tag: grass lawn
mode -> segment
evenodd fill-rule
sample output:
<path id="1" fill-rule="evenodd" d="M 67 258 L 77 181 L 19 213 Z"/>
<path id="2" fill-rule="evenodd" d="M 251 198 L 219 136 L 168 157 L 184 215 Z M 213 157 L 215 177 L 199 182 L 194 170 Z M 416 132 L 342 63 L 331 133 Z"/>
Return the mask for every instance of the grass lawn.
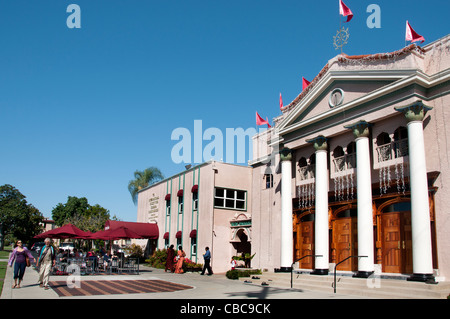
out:
<path id="1" fill-rule="evenodd" d="M 0 295 L 3 287 L 5 275 L 6 274 L 7 262 L 0 262 Z"/>
<path id="2" fill-rule="evenodd" d="M 1 261 L 0 264 L 0 295 L 3 287 L 5 275 L 6 275 L 7 264 L 6 260 L 5 262 Z M 8 259 L 10 251 L 0 251 L 0 259 Z"/>

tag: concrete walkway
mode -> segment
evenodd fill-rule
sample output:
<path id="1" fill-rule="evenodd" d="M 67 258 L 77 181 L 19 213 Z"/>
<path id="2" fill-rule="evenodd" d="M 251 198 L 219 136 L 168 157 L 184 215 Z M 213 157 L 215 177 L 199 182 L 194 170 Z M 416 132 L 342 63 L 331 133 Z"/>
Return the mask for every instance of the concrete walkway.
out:
<path id="1" fill-rule="evenodd" d="M 163 272 L 165 271 L 140 265 L 140 275 L 97 275 L 81 276 L 81 281 L 96 280 L 153 280 L 157 279 L 187 285 L 193 287 L 192 289 L 172 292 L 162 292 L 131 294 L 60 297 L 51 289 L 45 290 L 37 285 L 38 277 L 38 273 L 32 266 L 27 269 L 20 289 L 12 289 L 13 279 L 13 267 L 8 267 L 4 282 L 3 290 L 0 299 L 114 299 L 256 299 L 353 299 L 362 297 L 304 290 L 283 288 L 267 286 L 262 286 L 258 283 L 247 284 L 240 280 L 231 280 L 226 278 L 224 274 L 215 274 L 211 276 L 202 276 L 198 273 L 175 274 L 169 273 Z M 50 281 L 65 281 L 68 276 L 50 276 Z"/>

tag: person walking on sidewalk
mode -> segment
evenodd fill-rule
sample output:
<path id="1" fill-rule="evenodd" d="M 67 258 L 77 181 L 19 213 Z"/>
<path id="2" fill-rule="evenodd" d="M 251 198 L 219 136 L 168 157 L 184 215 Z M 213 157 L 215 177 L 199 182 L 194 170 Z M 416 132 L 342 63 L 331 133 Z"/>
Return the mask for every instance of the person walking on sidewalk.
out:
<path id="1" fill-rule="evenodd" d="M 204 275 L 205 271 L 208 270 L 208 275 L 212 275 L 213 273 L 210 264 L 211 258 L 211 254 L 209 250 L 209 247 L 206 247 L 205 249 L 206 251 L 204 255 L 203 253 L 203 257 L 205 262 L 201 275 Z"/>
<path id="2" fill-rule="evenodd" d="M 175 253 L 174 248 L 173 250 L 174 245 L 171 245 L 167 250 L 167 257 L 165 267 L 165 271 L 166 273 L 168 269 L 171 272 L 175 271 L 174 270 L 174 263 Z"/>
<path id="3" fill-rule="evenodd" d="M 38 282 L 40 285 L 40 287 L 44 286 L 44 289 L 49 289 L 48 283 L 49 281 L 49 276 L 52 268 L 55 264 L 56 256 L 54 248 L 51 244 L 50 238 L 46 238 L 44 242 L 45 242 L 45 246 L 41 249 L 41 253 L 37 263 L 36 267 L 40 267 L 39 270 L 39 278 Z"/>
<path id="4" fill-rule="evenodd" d="M 11 288 L 19 288 L 24 276 L 27 265 L 27 258 L 28 260 L 28 266 L 32 259 L 34 262 L 34 257 L 32 256 L 30 251 L 25 247 L 23 247 L 22 241 L 18 240 L 13 251 L 10 256 L 8 264 L 11 268 L 14 261 L 14 284 Z"/>

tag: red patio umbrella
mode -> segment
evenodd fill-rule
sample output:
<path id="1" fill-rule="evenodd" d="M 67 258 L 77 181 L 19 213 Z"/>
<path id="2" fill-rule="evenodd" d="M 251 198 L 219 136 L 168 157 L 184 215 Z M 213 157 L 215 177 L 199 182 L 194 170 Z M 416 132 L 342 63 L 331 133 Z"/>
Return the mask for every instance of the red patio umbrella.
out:
<path id="1" fill-rule="evenodd" d="M 48 231 L 35 236 L 33 237 L 36 238 L 58 238 L 62 239 L 67 238 L 74 238 L 85 239 L 89 237 L 90 233 L 91 232 L 86 232 L 81 230 L 72 224 L 67 224 L 65 225 Z"/>
<path id="2" fill-rule="evenodd" d="M 142 239 L 143 237 L 142 236 L 127 228 L 123 226 L 115 229 L 109 229 L 104 231 L 100 231 L 92 234 L 89 238 L 92 239 L 110 240 L 125 239 L 138 238 Z"/>

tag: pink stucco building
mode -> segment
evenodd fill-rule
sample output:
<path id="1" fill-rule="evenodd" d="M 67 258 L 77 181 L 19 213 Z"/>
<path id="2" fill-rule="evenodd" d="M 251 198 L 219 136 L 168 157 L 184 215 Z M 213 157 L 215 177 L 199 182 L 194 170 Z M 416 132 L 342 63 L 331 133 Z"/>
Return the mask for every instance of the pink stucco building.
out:
<path id="1" fill-rule="evenodd" d="M 190 168 L 178 174 L 168 178 L 141 191 L 138 197 L 138 222 L 144 222 L 157 223 L 160 234 L 159 240 L 155 244 L 159 250 L 173 244 L 177 250 L 180 245 L 186 253 L 186 257 L 195 262 L 204 263 L 202 256 L 205 252 L 205 247 L 209 247 L 212 255 L 211 263 L 214 272 L 219 273 L 229 270 L 232 256 L 240 255 L 251 252 L 251 218 L 252 206 L 251 197 L 252 169 L 248 167 L 211 161 Z"/>

